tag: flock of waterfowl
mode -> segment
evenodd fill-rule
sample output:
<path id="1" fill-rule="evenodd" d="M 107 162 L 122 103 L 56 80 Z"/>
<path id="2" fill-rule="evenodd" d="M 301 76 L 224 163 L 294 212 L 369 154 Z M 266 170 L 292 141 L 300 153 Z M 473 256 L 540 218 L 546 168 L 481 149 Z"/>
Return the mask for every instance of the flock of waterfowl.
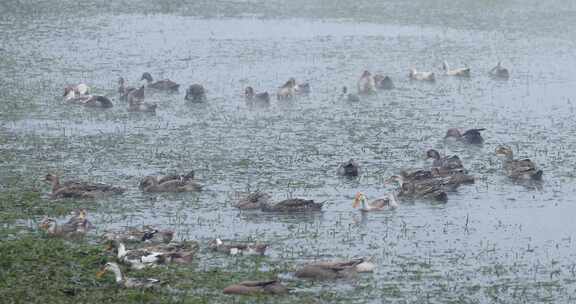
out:
<path id="1" fill-rule="evenodd" d="M 108 272 L 113 273 L 119 286 L 130 288 L 148 288 L 164 284 L 158 280 L 129 278 L 123 275 L 120 264 L 135 270 L 167 264 L 185 264 L 191 262 L 200 246 L 197 242 L 174 242 L 174 231 L 145 227 L 141 229 L 132 228 L 122 231 L 104 233 L 103 239 L 116 262 L 107 262 L 98 274 L 98 278 Z M 352 207 L 364 212 L 379 211 L 398 208 L 403 200 L 427 200 L 445 202 L 450 192 L 462 185 L 475 183 L 475 177 L 467 170 L 458 155 L 446 156 L 431 148 L 426 153 L 426 157 L 431 160 L 430 167 L 403 171 L 386 179 L 385 185 L 391 187 L 390 191 L 371 201 L 361 191 L 355 195 Z M 323 204 L 300 198 L 293 198 L 273 203 L 271 194 L 257 191 L 240 195 L 235 205 L 238 209 L 266 212 L 316 212 L 322 210 Z M 377 266 L 364 257 L 347 261 L 322 261 L 301 266 L 293 275 L 298 278 L 329 279 L 346 278 L 353 274 L 372 271 Z M 44 179 L 52 185 L 50 198 L 96 199 L 105 196 L 123 194 L 127 189 L 110 185 L 83 181 L 61 181 L 56 174 L 47 174 Z M 144 102 L 146 89 L 171 93 L 178 92 L 180 85 L 168 79 L 155 81 L 150 73 L 144 73 L 140 79 L 147 84 L 137 87 L 128 87 L 124 78 L 119 78 L 119 100 L 128 102 L 128 111 L 155 112 L 158 105 Z M 196 178 L 193 170 L 183 174 L 143 177 L 139 185 L 140 190 L 147 193 L 164 192 L 193 192 L 202 190 L 202 185 Z M 82 236 L 93 227 L 84 209 L 74 211 L 67 222 L 60 223 L 50 218 L 43 219 L 39 227 L 49 235 L 69 237 Z M 502 156 L 504 173 L 512 179 L 537 181 L 542 179 L 542 171 L 529 159 L 515 160 L 511 148 L 502 145 L 496 149 L 496 155 Z M 373 75 L 368 71 L 364 71 L 357 83 L 357 93 L 350 93 L 347 87 L 343 87 L 343 97 L 349 101 L 360 101 L 362 96 L 374 94 L 379 90 L 394 90 L 394 83 L 389 76 Z M 90 89 L 85 83 L 64 88 L 64 98 L 65 102 L 92 107 L 109 108 L 114 105 L 106 96 L 90 95 Z M 226 287 L 222 292 L 232 294 L 251 294 L 255 293 L 282 294 L 290 291 L 278 279 L 264 281 L 245 281 Z M 215 252 L 231 255 L 263 255 L 270 246 L 264 243 L 228 242 L 216 238 L 205 246 Z M 484 141 L 481 133 L 484 129 L 472 129 L 464 131 L 453 128 L 446 131 L 444 140 L 469 145 L 481 145 Z M 277 101 L 289 100 L 311 93 L 310 84 L 298 83 L 292 77 L 276 91 Z M 362 171 L 359 162 L 353 159 L 338 165 L 336 174 L 351 178 L 359 177 Z M 194 102 L 206 102 L 206 91 L 201 84 L 192 84 L 186 91 L 185 99 Z M 257 92 L 251 87 L 246 87 L 244 92 L 247 102 L 270 103 L 271 95 L 267 92 Z M 409 78 L 416 81 L 436 81 L 435 73 L 410 69 Z M 444 61 L 443 72 L 446 76 L 471 77 L 470 68 L 451 69 Z M 490 72 L 491 76 L 507 80 L 510 72 L 499 63 Z"/>

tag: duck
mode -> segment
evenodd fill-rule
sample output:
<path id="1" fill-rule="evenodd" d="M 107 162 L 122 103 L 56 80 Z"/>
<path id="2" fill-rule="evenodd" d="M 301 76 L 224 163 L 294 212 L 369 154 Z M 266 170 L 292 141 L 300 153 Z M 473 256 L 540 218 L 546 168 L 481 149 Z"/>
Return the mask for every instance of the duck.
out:
<path id="1" fill-rule="evenodd" d="M 67 87 L 69 88 L 65 88 L 64 96 L 64 100 L 69 103 L 84 105 L 84 106 L 96 108 L 109 108 L 113 107 L 113 103 L 107 97 L 99 95 L 93 95 L 79 94 L 75 89 Z"/>
<path id="2" fill-rule="evenodd" d="M 206 101 L 206 91 L 204 87 L 202 85 L 198 84 L 191 84 L 186 91 L 185 100 L 193 102 L 202 102 Z"/>
<path id="3" fill-rule="evenodd" d="M 360 175 L 361 170 L 360 169 L 360 165 L 353 159 L 351 159 L 346 162 L 341 163 L 338 168 L 337 171 L 338 175 L 350 177 L 356 177 Z"/>
<path id="4" fill-rule="evenodd" d="M 170 175 L 161 177 L 151 176 L 146 176 L 140 183 L 139 188 L 144 192 L 193 192 L 202 190 L 202 185 L 198 184 L 194 179 L 194 171 L 192 171 L 185 175 Z"/>
<path id="5" fill-rule="evenodd" d="M 412 172 L 406 171 L 401 171 L 400 176 L 406 181 L 417 183 L 424 185 L 436 184 L 442 187 L 442 190 L 449 191 L 455 191 L 461 184 L 471 184 L 475 183 L 475 177 L 471 175 L 467 174 L 466 170 L 462 168 L 460 169 L 447 169 L 436 167 L 434 167 L 429 170 L 417 170 Z"/>
<path id="6" fill-rule="evenodd" d="M 537 167 L 535 163 L 529 159 L 515 160 L 513 156 L 513 150 L 510 148 L 505 146 L 501 146 L 496 149 L 496 155 L 504 157 L 504 162 L 503 166 L 505 170 L 507 176 L 513 179 L 518 180 L 531 180 L 538 181 L 542 180 L 543 175 L 543 171 Z"/>
<path id="7" fill-rule="evenodd" d="M 67 181 L 61 184 L 59 177 L 54 174 L 47 174 L 44 179 L 52 184 L 52 189 L 51 198 L 96 198 L 104 196 L 120 194 L 124 193 L 126 189 L 119 187 L 98 183 L 90 183 L 79 181 Z"/>
<path id="8" fill-rule="evenodd" d="M 442 69 L 443 69 L 445 75 L 449 76 L 466 77 L 470 77 L 471 75 L 471 69 L 468 67 L 462 68 L 450 69 L 449 65 L 448 65 L 447 61 L 444 61 L 442 65 Z"/>
<path id="9" fill-rule="evenodd" d="M 367 70 L 365 70 L 362 74 L 360 78 L 357 83 L 358 94 L 363 95 L 370 95 L 376 93 L 375 84 L 374 78 L 373 78 L 371 73 Z"/>
<path id="10" fill-rule="evenodd" d="M 93 228 L 94 228 L 93 224 L 89 221 L 87 217 L 88 217 L 87 213 L 85 209 L 75 209 L 71 211 L 70 215 L 71 215 L 70 219 L 66 222 L 66 224 L 71 225 L 78 227 L 79 231 L 84 233 Z"/>
<path id="11" fill-rule="evenodd" d="M 294 78 L 290 78 L 285 84 L 280 87 L 277 93 L 277 99 L 280 100 L 288 100 L 293 99 L 296 95 L 296 90 L 297 84 L 296 86 L 296 81 Z"/>
<path id="12" fill-rule="evenodd" d="M 501 62 L 498 62 L 496 66 L 489 71 L 490 76 L 494 77 L 494 78 L 506 80 L 509 79 L 510 75 L 509 70 L 506 68 L 502 67 Z"/>
<path id="13" fill-rule="evenodd" d="M 330 280 L 349 277 L 357 273 L 362 273 L 373 272 L 376 267 L 377 266 L 365 258 L 360 258 L 347 261 L 338 261 L 318 262 L 305 265 L 296 271 L 294 275 L 299 278 L 303 278 L 317 280 Z"/>
<path id="14" fill-rule="evenodd" d="M 60 225 L 55 219 L 47 217 L 43 218 L 39 225 L 39 228 L 44 231 L 47 235 L 51 236 L 60 237 L 80 237 L 85 235 L 87 231 L 93 228 L 93 225 L 88 221 L 85 209 L 81 209 L 72 211 L 72 217 L 66 222 Z"/>
<path id="15" fill-rule="evenodd" d="M 451 128 L 447 130 L 444 140 L 448 140 L 453 139 L 467 144 L 478 145 L 483 144 L 484 140 L 481 134 L 481 132 L 486 130 L 484 128 L 472 129 L 466 130 L 463 134 L 459 129 L 455 128 Z"/>
<path id="16" fill-rule="evenodd" d="M 345 85 L 342 89 L 341 99 L 345 99 L 349 102 L 359 102 L 360 100 L 360 98 L 358 94 L 350 93 L 348 93 L 348 89 Z"/>
<path id="17" fill-rule="evenodd" d="M 225 243 L 220 239 L 218 238 L 208 243 L 208 247 L 214 251 L 225 253 L 231 255 L 235 255 L 239 254 L 244 255 L 259 255 L 263 256 L 266 250 L 269 245 L 261 243 Z"/>
<path id="18" fill-rule="evenodd" d="M 426 199 L 444 203 L 448 201 L 448 196 L 445 190 L 446 187 L 442 180 L 436 179 L 435 178 L 420 180 L 410 180 L 406 179 L 401 175 L 394 175 L 385 181 L 385 184 L 395 184 L 398 188 L 398 197 L 402 196 L 402 197 Z"/>
<path id="19" fill-rule="evenodd" d="M 158 264 L 163 264 L 167 262 L 167 260 L 165 256 L 165 252 L 161 252 L 156 250 L 150 250 L 146 248 L 127 250 L 125 245 L 121 242 L 117 241 L 113 241 L 109 243 L 108 250 L 116 249 L 117 253 L 117 259 L 121 262 L 128 265 L 133 269 L 139 270 L 147 267 L 154 266 Z"/>
<path id="20" fill-rule="evenodd" d="M 246 101 L 251 102 L 255 101 L 256 102 L 269 103 L 270 101 L 270 96 L 267 92 L 255 93 L 254 89 L 250 86 L 249 86 L 245 88 L 245 97 Z"/>
<path id="21" fill-rule="evenodd" d="M 157 287 L 163 283 L 160 280 L 148 278 L 145 279 L 141 278 L 128 278 L 124 276 L 118 264 L 113 262 L 109 262 L 104 265 L 104 267 L 96 274 L 97 278 L 101 278 L 106 272 L 110 272 L 114 273 L 116 282 L 120 286 L 126 288 L 148 289 Z"/>
<path id="22" fill-rule="evenodd" d="M 380 90 L 391 90 L 395 87 L 392 80 L 389 76 L 384 76 L 380 74 L 375 74 L 374 77 L 375 87 Z"/>
<path id="23" fill-rule="evenodd" d="M 154 82 L 153 78 L 149 72 L 144 72 L 146 73 L 143 73 L 140 80 L 145 80 L 147 83 L 147 87 L 153 89 L 160 90 L 164 91 L 177 92 L 179 88 L 179 84 L 175 83 L 175 82 L 168 79 L 160 80 Z"/>
<path id="24" fill-rule="evenodd" d="M 397 197 L 394 192 L 388 194 L 369 203 L 366 202 L 366 197 L 362 192 L 358 192 L 355 197 L 352 207 L 356 209 L 356 208 L 360 207 L 360 211 L 366 212 L 373 211 L 381 211 L 385 210 L 394 209 L 398 207 Z"/>
<path id="25" fill-rule="evenodd" d="M 127 100 L 128 98 L 128 94 L 137 89 L 134 87 L 126 87 L 125 84 L 125 80 L 123 77 L 119 77 L 118 81 L 119 89 L 118 87 L 118 92 L 120 96 L 119 100 Z"/>
<path id="26" fill-rule="evenodd" d="M 142 86 L 135 90 L 130 91 L 127 96 L 128 104 L 128 112 L 142 112 L 155 113 L 157 108 L 157 104 L 146 103 L 144 100 L 145 97 L 144 86 Z"/>
<path id="27" fill-rule="evenodd" d="M 278 280 L 274 279 L 275 280 L 259 281 L 245 281 L 238 283 L 230 285 L 223 289 L 223 294 L 251 295 L 258 294 L 270 294 L 274 295 L 287 294 L 290 290 L 285 286 Z"/>
<path id="28" fill-rule="evenodd" d="M 324 203 L 316 203 L 312 200 L 308 200 L 296 198 L 294 199 L 287 199 L 282 201 L 275 204 L 262 204 L 261 210 L 267 212 L 307 212 L 320 211 Z"/>
<path id="29" fill-rule="evenodd" d="M 424 72 L 418 71 L 412 68 L 409 73 L 409 78 L 412 80 L 425 81 L 434 82 L 435 80 L 435 74 L 432 72 Z"/>
<path id="30" fill-rule="evenodd" d="M 438 151 L 434 149 L 429 149 L 426 154 L 428 159 L 433 159 L 432 166 L 450 170 L 459 169 L 464 169 L 462 162 L 459 157 L 455 155 L 451 156 L 446 156 L 442 157 Z"/>
<path id="31" fill-rule="evenodd" d="M 172 243 L 164 243 L 152 245 L 148 245 L 143 248 L 149 251 L 159 252 L 163 253 L 163 263 L 187 264 L 191 263 L 199 249 L 199 244 L 194 241 L 182 241 L 184 242 Z"/>
<path id="32" fill-rule="evenodd" d="M 256 209 L 260 209 L 264 205 L 269 204 L 271 197 L 268 193 L 258 191 L 250 193 L 242 194 L 239 200 L 236 204 L 235 207 L 239 209 L 245 210 Z"/>
<path id="33" fill-rule="evenodd" d="M 75 94 L 80 96 L 85 95 L 89 95 L 90 89 L 90 87 L 84 83 L 79 83 L 81 84 L 73 85 L 72 85 L 65 87 L 65 92 L 64 96 L 66 96 L 66 93 L 71 90 L 72 92 L 73 90 Z"/>
<path id="34" fill-rule="evenodd" d="M 142 229 L 131 227 L 125 229 L 120 231 L 109 231 L 105 232 L 102 236 L 103 241 L 109 243 L 113 242 L 132 243 L 152 243 L 150 244 L 162 243 L 169 244 L 173 239 L 174 235 L 174 231 L 170 230 L 162 230 L 158 229 L 148 226 L 144 226 Z"/>

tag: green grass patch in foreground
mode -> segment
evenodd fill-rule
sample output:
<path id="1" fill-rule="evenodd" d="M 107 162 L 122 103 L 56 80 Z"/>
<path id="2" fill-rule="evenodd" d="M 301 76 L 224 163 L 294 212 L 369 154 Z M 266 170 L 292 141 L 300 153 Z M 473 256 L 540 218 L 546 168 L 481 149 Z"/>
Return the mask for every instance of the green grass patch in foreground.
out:
<path id="1" fill-rule="evenodd" d="M 241 260 L 239 267 L 231 271 L 220 269 L 201 271 L 197 262 L 190 265 L 161 267 L 139 271 L 127 271 L 126 267 L 122 267 L 128 277 L 146 277 L 159 279 L 167 283 L 163 286 L 155 290 L 124 289 L 117 285 L 111 272 L 98 280 L 95 274 L 107 260 L 115 260 L 106 255 L 102 246 L 75 242 L 54 238 L 46 238 L 37 234 L 30 234 L 19 239 L 0 242 L 0 293 L 3 303 L 255 303 L 286 302 L 315 303 L 317 295 L 298 293 L 285 296 L 231 296 L 222 294 L 222 289 L 230 284 L 245 280 L 269 279 L 277 275 L 272 272 L 262 272 L 258 270 L 260 261 L 256 259 Z M 329 293 L 319 296 L 324 298 L 335 296 Z"/>

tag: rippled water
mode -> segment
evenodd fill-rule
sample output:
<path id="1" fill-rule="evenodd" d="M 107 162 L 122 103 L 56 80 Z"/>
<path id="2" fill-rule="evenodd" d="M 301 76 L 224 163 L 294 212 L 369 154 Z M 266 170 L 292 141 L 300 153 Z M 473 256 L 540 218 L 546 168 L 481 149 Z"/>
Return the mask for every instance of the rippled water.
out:
<path id="1" fill-rule="evenodd" d="M 9 13 L 0 18 L 0 135 L 2 189 L 49 189 L 39 180 L 47 171 L 129 187 L 128 194 L 92 203 L 91 215 L 100 230 L 127 225 L 155 224 L 176 229 L 178 237 L 206 240 L 216 237 L 235 239 L 254 238 L 272 243 L 270 260 L 298 264 L 312 259 L 374 256 L 379 267 L 354 300 L 377 303 L 382 295 L 392 302 L 504 301 L 509 302 L 573 301 L 575 273 L 573 235 L 576 190 L 574 186 L 574 104 L 576 79 L 574 49 L 576 7 L 572 1 L 484 1 L 457 3 L 446 1 L 338 1 L 253 1 L 175 2 L 126 1 L 52 4 L 48 3 L 1 4 Z M 351 208 L 353 194 L 362 190 L 370 199 L 384 192 L 383 179 L 405 168 L 425 167 L 424 151 L 432 146 L 448 154 L 458 154 L 480 181 L 450 194 L 448 204 L 406 203 L 393 212 L 362 215 Z M 271 193 L 278 200 L 291 196 L 326 201 L 323 213 L 309 216 L 281 216 L 239 211 L 232 207 L 236 191 L 259 188 Z M 134 86 L 143 71 L 181 83 L 180 94 L 150 94 L 147 99 L 160 105 L 156 115 L 129 114 L 116 94 L 116 78 L 123 76 Z M 545 183 L 541 189 L 512 184 L 503 174 L 493 151 L 498 144 L 510 144 L 518 154 L 535 160 L 545 172 Z M 137 188 L 138 180 L 146 174 L 180 172 L 194 168 L 208 190 L 198 194 L 143 195 Z M 290 102 L 273 101 L 270 107 L 249 107 L 241 95 L 246 85 L 271 92 L 290 77 L 312 83 L 312 95 Z M 338 98 L 343 84 L 352 87 L 364 68 L 392 76 L 398 88 L 352 104 Z M 104 111 L 66 105 L 60 99 L 65 84 L 87 82 L 96 93 L 111 97 L 116 107 Z M 440 77 L 434 85 L 407 81 L 408 68 L 438 71 L 443 60 L 472 67 L 471 80 Z M 444 146 L 441 139 L 448 127 L 486 127 L 484 147 Z M 353 157 L 361 163 L 365 173 L 357 180 L 340 179 L 334 174 L 338 163 Z M 186 104 L 182 87 L 201 82 L 208 90 L 207 104 Z M 498 61 L 511 68 L 511 80 L 493 81 L 486 73 Z M 322 286 L 344 294 L 349 290 L 328 284 Z"/>

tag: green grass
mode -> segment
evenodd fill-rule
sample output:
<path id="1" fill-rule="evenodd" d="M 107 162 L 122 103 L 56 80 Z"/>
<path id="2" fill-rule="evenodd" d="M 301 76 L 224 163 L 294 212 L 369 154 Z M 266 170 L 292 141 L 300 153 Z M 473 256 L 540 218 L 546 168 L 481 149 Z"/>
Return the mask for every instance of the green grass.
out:
<path id="1" fill-rule="evenodd" d="M 313 292 L 297 291 L 285 296 L 269 296 L 265 295 L 247 296 L 232 296 L 223 294 L 222 289 L 231 284 L 245 280 L 267 279 L 276 277 L 278 273 L 289 271 L 285 266 L 267 265 L 272 271 L 261 271 L 261 265 L 266 262 L 266 258 L 238 258 L 234 265 L 229 266 L 230 270 L 219 268 L 204 269 L 198 262 L 183 266 L 160 267 L 138 271 L 130 271 L 123 267 L 128 277 L 145 277 L 159 279 L 166 283 L 158 289 L 152 290 L 125 289 L 117 285 L 111 272 L 99 279 L 95 275 L 104 263 L 115 260 L 105 252 L 104 246 L 90 244 L 80 241 L 71 241 L 58 238 L 51 238 L 35 233 L 30 233 L 14 240 L 8 240 L 0 242 L 0 293 L 4 303 L 272 303 L 317 303 L 318 298 L 331 303 L 346 303 L 353 299 L 338 293 L 327 291 Z M 293 289 L 312 286 L 313 282 L 288 281 L 287 285 Z"/>

